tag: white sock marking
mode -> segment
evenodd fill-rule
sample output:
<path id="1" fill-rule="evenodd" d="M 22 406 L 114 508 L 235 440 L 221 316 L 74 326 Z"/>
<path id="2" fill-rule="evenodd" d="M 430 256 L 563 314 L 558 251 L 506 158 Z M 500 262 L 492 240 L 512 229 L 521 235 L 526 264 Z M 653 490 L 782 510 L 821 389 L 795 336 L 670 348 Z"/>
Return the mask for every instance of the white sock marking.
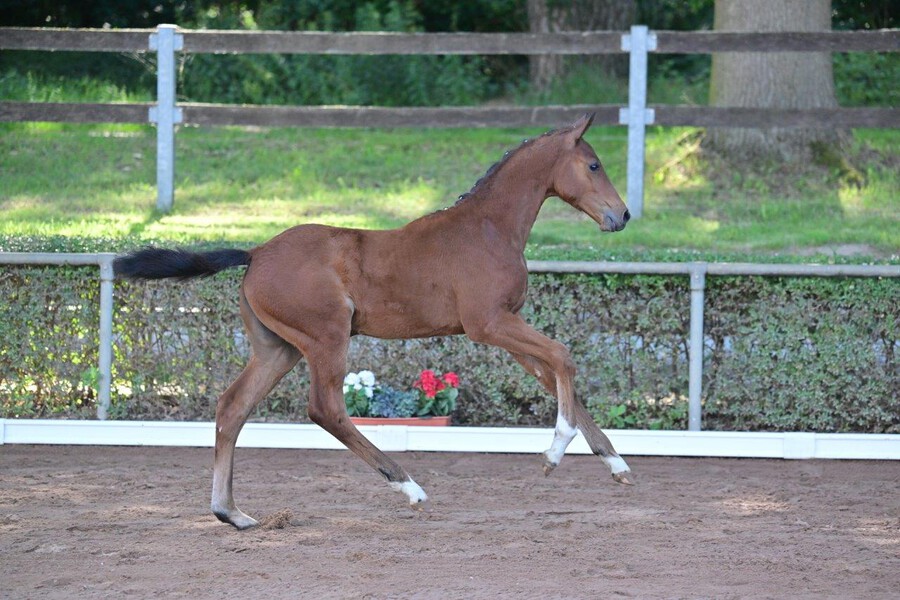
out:
<path id="1" fill-rule="evenodd" d="M 404 493 L 409 498 L 410 504 L 418 504 L 427 500 L 427 496 L 423 489 L 415 482 L 411 479 L 403 482 L 390 482 L 389 485 L 393 490 Z"/>
<path id="2" fill-rule="evenodd" d="M 553 464 L 557 464 L 561 461 L 566 449 L 577 434 L 577 429 L 571 426 L 561 413 L 559 413 L 557 419 L 553 443 L 550 448 L 544 453 L 547 459 Z"/>
<path id="3" fill-rule="evenodd" d="M 610 469 L 613 474 L 625 472 L 630 472 L 630 469 L 625 461 L 619 456 L 607 456 L 605 457 L 601 457 Z"/>

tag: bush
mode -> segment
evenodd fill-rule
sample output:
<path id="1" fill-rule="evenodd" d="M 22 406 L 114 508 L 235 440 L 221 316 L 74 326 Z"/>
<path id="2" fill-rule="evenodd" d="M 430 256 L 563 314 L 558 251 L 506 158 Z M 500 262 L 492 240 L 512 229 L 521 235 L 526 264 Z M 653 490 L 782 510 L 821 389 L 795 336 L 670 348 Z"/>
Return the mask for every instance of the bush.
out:
<path id="1" fill-rule="evenodd" d="M 833 67 L 836 96 L 840 105 L 845 106 L 896 106 L 900 101 L 900 95 L 896 83 L 900 78 L 900 56 L 896 53 L 842 53 L 834 55 Z"/>
<path id="2" fill-rule="evenodd" d="M 707 301 L 704 381 L 705 427 L 711 429 L 900 432 L 900 285 L 893 279 L 755 278 L 710 278 Z M 687 277 L 600 275 L 533 275 L 524 317 L 538 329 L 568 345 L 579 368 L 575 389 L 599 423 L 605 427 L 684 428 L 686 417 L 689 298 Z M 239 373 L 250 353 L 238 314 L 237 289 L 242 273 L 233 270 L 208 279 L 185 282 L 121 283 L 116 285 L 113 418 L 212 420 L 216 399 Z M 7 300 L 0 309 L 0 334 L 6 342 L 0 349 L 0 411 L 4 417 L 90 417 L 95 409 L 96 389 L 98 284 L 96 268 L 3 267 L 0 277 L 0 293 Z M 478 425 L 553 425 L 557 405 L 507 353 L 460 337 L 391 341 L 356 336 L 351 344 L 347 370 L 372 369 L 382 385 L 406 390 L 423 367 L 434 365 L 460 373 L 463 379 L 454 423 Z M 305 421 L 309 374 L 303 360 L 252 415 L 256 420 Z"/>
<path id="3" fill-rule="evenodd" d="M 96 391 L 98 358 L 96 332 L 98 325 L 99 288 L 96 268 L 89 277 L 85 269 L 60 269 L 44 268 L 10 269 L 4 265 L 0 270 L 0 288 L 4 300 L 0 305 L 0 398 L 0 417 L 40 417 L 59 416 L 89 418 L 96 414 Z"/>
<path id="4" fill-rule="evenodd" d="M 900 432 L 900 364 L 897 354 L 900 349 L 900 287 L 896 280 L 861 279 L 823 280 L 796 278 L 737 279 L 713 278 L 708 297 L 704 383 L 706 403 L 705 423 L 717 429 L 758 429 L 834 431 L 866 430 L 880 432 Z"/>
<path id="5" fill-rule="evenodd" d="M 447 56 L 393 56 L 252 55 L 245 54 L 228 56 L 189 55 L 182 69 L 179 91 L 188 100 L 244 104 L 329 105 L 339 104 L 394 106 L 454 105 L 477 103 L 485 98 L 491 89 L 488 77 L 482 73 L 481 60 L 477 57 Z M 364 3 L 356 9 L 353 31 L 421 32 L 421 16 L 412 4 L 390 1 L 382 11 L 376 3 Z M 250 12 L 223 9 L 198 20 L 199 27 L 229 29 L 283 29 L 285 16 L 275 10 L 260 10 L 258 24 Z M 326 11 L 312 20 L 295 23 L 295 29 L 333 31 L 337 25 Z"/>

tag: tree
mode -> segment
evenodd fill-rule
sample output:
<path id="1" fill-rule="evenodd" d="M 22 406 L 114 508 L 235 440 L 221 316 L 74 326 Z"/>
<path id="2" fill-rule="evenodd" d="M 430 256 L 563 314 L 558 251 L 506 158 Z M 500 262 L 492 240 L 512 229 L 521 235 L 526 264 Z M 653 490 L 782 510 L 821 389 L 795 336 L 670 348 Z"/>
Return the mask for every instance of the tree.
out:
<path id="1" fill-rule="evenodd" d="M 547 33 L 569 31 L 613 30 L 618 31 L 626 30 L 634 21 L 636 12 L 635 0 L 527 0 L 529 28 L 532 33 Z M 538 55 L 530 57 L 530 80 L 532 85 L 538 88 L 544 88 L 555 79 L 563 75 L 565 71 L 565 57 L 561 55 Z M 623 76 L 627 71 L 627 61 L 621 57 L 600 56 L 590 61 L 599 68 Z"/>
<path id="2" fill-rule="evenodd" d="M 831 53 L 717 53 L 713 57 L 710 99 L 714 106 L 770 108 L 816 108 L 836 106 Z M 828 31 L 831 27 L 831 5 L 829 0 L 715 0 L 715 29 L 722 31 Z M 810 155 L 810 145 L 815 142 L 833 145 L 839 142 L 841 135 L 833 130 L 710 128 L 707 134 L 707 146 L 732 159 L 741 160 L 764 157 L 779 160 L 807 160 Z"/>

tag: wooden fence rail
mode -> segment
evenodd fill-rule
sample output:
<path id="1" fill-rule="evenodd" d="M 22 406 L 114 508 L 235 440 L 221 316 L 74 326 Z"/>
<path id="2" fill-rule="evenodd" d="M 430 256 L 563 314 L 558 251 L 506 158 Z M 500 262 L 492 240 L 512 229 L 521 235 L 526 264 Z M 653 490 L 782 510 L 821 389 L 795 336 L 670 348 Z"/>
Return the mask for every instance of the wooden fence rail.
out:
<path id="1" fill-rule="evenodd" d="M 183 112 L 182 124 L 200 126 L 336 127 L 435 128 L 524 127 L 551 127 L 574 120 L 585 113 L 595 113 L 594 123 L 600 125 L 619 125 L 619 105 L 578 105 L 525 107 L 515 106 L 463 107 L 428 107 L 258 106 L 194 103 L 178 103 Z M 799 109 L 766 109 L 727 107 L 650 105 L 655 113 L 654 125 L 666 126 L 794 127 L 887 128 L 900 126 L 900 108 L 878 107 Z M 33 121 L 72 123 L 122 123 L 147 124 L 147 112 L 153 103 L 54 103 L 0 102 L 0 122 Z"/>
<path id="2" fill-rule="evenodd" d="M 536 55 L 541 54 L 604 54 L 625 52 L 621 46 L 622 32 L 600 31 L 537 34 L 527 33 L 416 33 L 360 32 L 344 33 L 312 32 L 188 30 L 178 30 L 184 37 L 184 52 L 191 53 L 370 54 Z M 869 31 L 769 32 L 657 31 L 657 53 L 682 54 L 724 52 L 900 52 L 900 30 Z M 156 29 L 76 29 L 0 27 L 0 49 L 150 53 L 147 40 Z"/>

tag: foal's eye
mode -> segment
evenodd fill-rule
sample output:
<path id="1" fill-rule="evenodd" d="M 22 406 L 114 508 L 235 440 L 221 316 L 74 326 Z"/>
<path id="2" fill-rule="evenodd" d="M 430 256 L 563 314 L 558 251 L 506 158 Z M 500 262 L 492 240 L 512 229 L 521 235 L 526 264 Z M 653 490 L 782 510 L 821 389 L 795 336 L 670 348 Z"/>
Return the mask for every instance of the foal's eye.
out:
<path id="1" fill-rule="evenodd" d="M 596 171 L 599 170 L 600 166 L 601 165 L 597 162 L 596 162 L 589 165 L 589 169 L 592 171 Z"/>

